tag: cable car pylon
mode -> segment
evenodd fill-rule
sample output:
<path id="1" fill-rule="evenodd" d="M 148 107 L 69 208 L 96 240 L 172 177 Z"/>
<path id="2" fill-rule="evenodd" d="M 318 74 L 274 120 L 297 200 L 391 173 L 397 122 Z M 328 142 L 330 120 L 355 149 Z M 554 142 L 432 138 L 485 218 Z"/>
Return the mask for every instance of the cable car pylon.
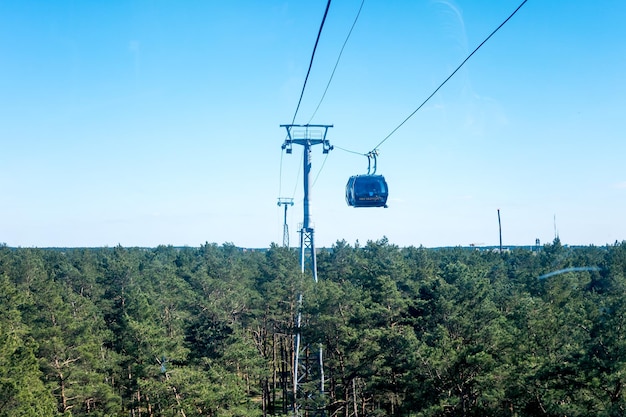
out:
<path id="1" fill-rule="evenodd" d="M 289 233 L 287 219 L 287 210 L 288 206 L 294 206 L 293 198 L 278 198 L 277 206 L 284 206 L 284 211 L 283 234 L 283 247 L 290 247 L 289 238 Z"/>
<path id="2" fill-rule="evenodd" d="M 287 132 L 287 137 L 281 148 L 288 154 L 292 154 L 292 148 L 294 144 L 303 146 L 303 185 L 304 189 L 303 206 L 303 220 L 300 232 L 300 260 L 302 275 L 309 270 L 316 284 L 318 280 L 313 226 L 311 222 L 310 203 L 311 146 L 322 144 L 322 152 L 326 154 L 334 148 L 326 138 L 328 131 L 334 125 L 313 125 L 309 124 L 303 125 L 288 124 L 279 126 L 286 128 Z M 305 393 L 300 392 L 300 383 L 302 378 L 312 378 L 311 361 L 308 360 L 308 347 L 302 349 L 301 336 L 301 316 L 302 296 L 301 292 L 298 296 L 298 310 L 294 340 L 293 391 L 293 403 L 294 415 L 300 416 L 301 400 L 307 400 Z M 319 387 L 321 395 L 324 395 L 323 347 L 320 343 L 318 360 L 319 368 L 318 372 L 320 383 Z M 300 362 L 301 353 L 306 353 L 304 367 Z M 304 369 L 300 375 L 300 367 Z"/>
<path id="3" fill-rule="evenodd" d="M 329 128 L 333 127 L 333 125 L 297 125 L 291 124 L 280 126 L 286 128 L 287 132 L 287 137 L 281 148 L 291 155 L 293 143 L 304 147 L 303 168 L 303 176 L 304 196 L 303 201 L 304 213 L 302 225 L 300 230 L 301 268 L 303 274 L 308 268 L 312 274 L 315 282 L 317 282 L 317 273 L 314 240 L 314 229 L 311 222 L 310 209 L 310 184 L 311 162 L 311 147 L 319 144 L 323 145 L 323 153 L 326 154 L 333 149 L 326 137 Z"/>

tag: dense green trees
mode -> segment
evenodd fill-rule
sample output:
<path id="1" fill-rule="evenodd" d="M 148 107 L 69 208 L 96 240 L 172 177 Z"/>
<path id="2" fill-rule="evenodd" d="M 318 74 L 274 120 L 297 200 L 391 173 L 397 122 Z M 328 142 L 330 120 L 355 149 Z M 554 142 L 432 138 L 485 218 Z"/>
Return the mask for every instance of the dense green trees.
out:
<path id="1" fill-rule="evenodd" d="M 55 403 L 50 391 L 45 388 L 43 381 L 43 375 L 39 368 L 36 356 L 37 344 L 29 334 L 28 327 L 23 323 L 20 311 L 28 302 L 5 272 L 0 272 L 0 416 L 55 416 Z"/>
<path id="2" fill-rule="evenodd" d="M 302 294 L 302 339 L 308 347 L 305 359 L 314 362 L 320 345 L 324 356 L 324 391 L 301 399 L 302 413 L 342 417 L 393 416 L 620 416 L 626 414 L 626 242 L 604 247 L 566 248 L 558 240 L 537 250 L 515 249 L 504 253 L 453 248 L 448 249 L 400 248 L 383 239 L 360 246 L 341 241 L 318 254 L 319 283 L 300 273 L 297 252 L 274 245 L 266 251 L 243 251 L 231 244 L 207 244 L 197 248 L 174 248 L 22 249 L 0 246 L 0 416 L 251 416 L 292 414 L 294 346 L 298 300 Z M 315 394 L 318 384 L 311 375 L 302 375 L 305 391 Z"/>

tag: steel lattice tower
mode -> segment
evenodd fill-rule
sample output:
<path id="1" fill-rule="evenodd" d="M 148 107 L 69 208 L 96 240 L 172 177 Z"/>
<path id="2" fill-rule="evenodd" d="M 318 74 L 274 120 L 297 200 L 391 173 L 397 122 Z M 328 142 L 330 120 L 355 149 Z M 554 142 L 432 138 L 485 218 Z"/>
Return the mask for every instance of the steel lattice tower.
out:
<path id="1" fill-rule="evenodd" d="M 333 149 L 326 137 L 328 130 L 333 125 L 291 125 L 280 125 L 287 129 L 287 138 L 282 146 L 286 153 L 291 154 L 293 144 L 304 146 L 303 155 L 303 184 L 304 188 L 303 207 L 304 205 L 303 220 L 300 230 L 300 260 L 302 273 L 310 272 L 315 282 L 317 282 L 317 268 L 314 238 L 314 230 L 311 220 L 309 203 L 310 201 L 311 146 L 322 144 L 323 153 L 326 154 Z M 311 363 L 307 355 L 303 365 L 300 360 L 301 353 L 303 353 L 301 341 L 301 316 L 302 294 L 298 294 L 298 313 L 296 321 L 296 332 L 294 340 L 293 406 L 295 415 L 300 415 L 300 384 L 303 378 L 313 375 Z M 318 373 L 320 381 L 320 391 L 323 396 L 324 390 L 323 349 L 320 344 L 318 355 Z M 309 351 L 307 346 L 304 351 Z M 302 367 L 303 372 L 299 373 Z"/>
<path id="2" fill-rule="evenodd" d="M 293 198 L 278 198 L 278 206 L 284 206 L 284 211 L 283 234 L 283 247 L 290 247 L 289 238 L 289 232 L 287 220 L 287 210 L 288 206 L 294 206 Z"/>
<path id="3" fill-rule="evenodd" d="M 326 137 L 328 129 L 334 125 L 308 125 L 281 125 L 281 127 L 285 127 L 287 131 L 287 138 L 281 147 L 287 152 L 285 153 L 292 154 L 292 144 L 302 145 L 304 147 L 303 168 L 304 196 L 303 200 L 304 212 L 304 216 L 300 233 L 301 265 L 302 272 L 305 273 L 308 268 L 317 283 L 317 274 L 314 239 L 314 229 L 311 222 L 310 210 L 309 206 L 310 198 L 311 147 L 319 144 L 323 144 L 323 153 L 326 154 L 333 149 Z"/>

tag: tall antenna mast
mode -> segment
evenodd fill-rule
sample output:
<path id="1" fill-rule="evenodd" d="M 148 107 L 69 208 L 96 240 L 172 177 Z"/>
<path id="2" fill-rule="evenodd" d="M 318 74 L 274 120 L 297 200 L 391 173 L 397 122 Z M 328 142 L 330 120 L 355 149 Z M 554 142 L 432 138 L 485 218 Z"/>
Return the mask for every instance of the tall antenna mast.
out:
<path id="1" fill-rule="evenodd" d="M 501 222 L 500 213 L 500 209 L 497 209 L 498 218 L 499 230 L 499 252 L 502 253 L 502 233 Z"/>
<path id="2" fill-rule="evenodd" d="M 557 226 L 556 219 L 556 214 L 554 214 L 553 223 L 554 221 L 554 239 L 555 241 L 559 238 Z"/>
<path id="3" fill-rule="evenodd" d="M 326 137 L 328 130 L 334 125 L 298 125 L 290 124 L 281 126 L 287 129 L 287 137 L 281 148 L 291 155 L 293 144 L 303 145 L 303 186 L 304 192 L 303 205 L 304 209 L 302 225 L 300 231 L 300 261 L 302 274 L 309 270 L 315 282 L 318 282 L 315 246 L 314 241 L 314 229 L 311 221 L 310 206 L 311 146 L 322 144 L 323 153 L 326 154 L 333 149 Z M 300 398 L 305 400 L 309 396 L 299 392 L 301 378 L 313 379 L 310 367 L 311 363 L 308 359 L 309 349 L 301 350 L 301 324 L 302 320 L 301 311 L 303 297 L 301 292 L 298 296 L 298 312 L 296 320 L 296 333 L 294 339 L 293 393 L 293 407 L 295 416 L 300 416 Z M 323 351 L 321 343 L 318 350 L 319 368 L 320 392 L 322 396 L 324 392 Z M 300 358 L 302 352 L 306 354 L 302 374 L 300 374 Z"/>
<path id="4" fill-rule="evenodd" d="M 287 221 L 287 210 L 288 206 L 294 206 L 293 198 L 278 198 L 278 206 L 284 206 L 284 212 L 283 235 L 283 247 L 290 247 L 289 238 L 289 233 Z"/>

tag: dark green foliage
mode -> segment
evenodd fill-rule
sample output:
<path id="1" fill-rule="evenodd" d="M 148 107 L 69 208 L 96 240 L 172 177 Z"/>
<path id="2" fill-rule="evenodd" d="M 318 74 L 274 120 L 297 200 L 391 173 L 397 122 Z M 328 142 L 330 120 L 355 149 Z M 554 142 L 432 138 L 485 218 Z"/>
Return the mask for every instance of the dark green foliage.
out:
<path id="1" fill-rule="evenodd" d="M 302 411 L 334 417 L 369 416 L 623 416 L 626 409 L 626 242 L 604 247 L 569 248 L 557 240 L 535 251 L 516 249 L 505 253 L 461 249 L 400 248 L 383 239 L 354 247 L 342 241 L 318 254 L 319 283 L 300 273 L 298 252 L 274 245 L 265 252 L 243 251 L 231 244 L 207 244 L 197 248 L 116 248 L 51 250 L 0 248 L 0 416 L 251 416 L 292 414 L 294 343 L 299 294 L 302 298 L 303 361 L 315 363 L 320 346 L 324 356 L 325 393 L 319 394 L 319 369 L 303 377 L 301 388 L 309 397 L 298 399 Z"/>
<path id="2" fill-rule="evenodd" d="M 29 328 L 23 321 L 20 311 L 27 301 L 5 272 L 0 272 L 0 417 L 52 416 L 56 414 L 56 407 L 51 393 L 44 386 L 42 373 L 39 369 L 35 352 L 37 348 L 36 342 L 29 335 Z M 0 248 L 0 266 L 8 261 L 6 249 Z"/>

